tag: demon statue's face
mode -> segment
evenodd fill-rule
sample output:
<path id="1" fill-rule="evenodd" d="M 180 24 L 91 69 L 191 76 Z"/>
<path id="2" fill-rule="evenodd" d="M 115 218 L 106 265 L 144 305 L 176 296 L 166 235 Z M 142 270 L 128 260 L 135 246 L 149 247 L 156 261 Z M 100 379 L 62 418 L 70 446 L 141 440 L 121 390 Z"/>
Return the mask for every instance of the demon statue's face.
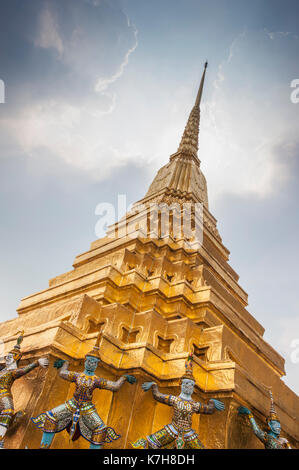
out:
<path id="1" fill-rule="evenodd" d="M 280 434 L 281 428 L 280 422 L 275 420 L 272 420 L 268 422 L 268 425 L 271 431 L 278 435 Z"/>
<path id="2" fill-rule="evenodd" d="M 195 383 L 193 380 L 184 378 L 183 380 L 182 378 L 181 391 L 183 394 L 191 397 L 192 393 L 193 394 Z"/>
<path id="3" fill-rule="evenodd" d="M 95 372 L 96 369 L 100 360 L 92 356 L 86 356 L 85 363 L 85 369 L 88 373 L 92 373 Z"/>

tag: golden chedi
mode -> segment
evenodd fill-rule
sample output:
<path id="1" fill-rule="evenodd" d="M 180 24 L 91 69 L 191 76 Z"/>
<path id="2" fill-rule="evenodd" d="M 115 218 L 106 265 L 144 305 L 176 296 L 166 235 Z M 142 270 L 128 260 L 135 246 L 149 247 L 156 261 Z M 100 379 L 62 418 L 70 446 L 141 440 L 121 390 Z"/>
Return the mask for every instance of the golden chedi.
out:
<path id="1" fill-rule="evenodd" d="M 50 280 L 48 288 L 24 298 L 19 305 L 17 318 L 0 324 L 0 336 L 5 344 L 5 352 L 10 351 L 16 340 L 15 331 L 24 330 L 22 368 L 44 354 L 49 358 L 50 367 L 46 369 L 37 368 L 16 381 L 13 392 L 15 409 L 26 412 L 15 433 L 7 433 L 6 448 L 39 448 L 41 435 L 30 419 L 67 401 L 73 396 L 74 385 L 60 379 L 53 363 L 58 359 L 69 361 L 71 371 L 81 372 L 85 356 L 94 346 L 98 333 L 102 332 L 100 347 L 101 359 L 96 374 L 106 380 L 115 382 L 125 374 L 135 375 L 138 383 L 123 386 L 115 395 L 109 390 L 94 391 L 93 402 L 103 421 L 122 436 L 106 446 L 110 448 L 127 448 L 142 436 L 151 435 L 171 422 L 172 408 L 154 400 L 151 393 L 145 393 L 140 386 L 144 382 L 155 382 L 162 394 L 179 396 L 181 379 L 189 352 L 193 352 L 194 401 L 206 404 L 213 398 L 225 403 L 225 410 L 213 415 L 194 413 L 192 427 L 206 448 L 264 448 L 245 419 L 237 413 L 240 406 L 250 409 L 257 423 L 262 429 L 268 416 L 269 398 L 267 387 L 272 387 L 276 410 L 280 420 L 282 438 L 286 438 L 293 448 L 299 445 L 299 399 L 281 380 L 285 373 L 283 358 L 263 338 L 264 328 L 247 310 L 247 294 L 239 284 L 239 277 L 229 264 L 229 251 L 223 244 L 217 228 L 217 221 L 209 211 L 207 187 L 198 156 L 198 139 L 201 101 L 206 70 L 205 66 L 197 97 L 186 126 L 177 152 L 170 156 L 169 162 L 159 170 L 144 198 L 136 203 L 127 215 L 108 229 L 106 236 L 91 243 L 90 249 L 76 257 L 71 270 Z M 67 432 L 56 433 L 50 448 L 88 448 L 89 442 L 82 438 L 70 443 Z M 191 222 L 191 234 L 182 234 L 177 229 L 188 210 Z M 163 219 L 169 207 L 169 231 L 165 235 Z M 198 236 L 194 237 L 194 230 L 199 227 Z"/>

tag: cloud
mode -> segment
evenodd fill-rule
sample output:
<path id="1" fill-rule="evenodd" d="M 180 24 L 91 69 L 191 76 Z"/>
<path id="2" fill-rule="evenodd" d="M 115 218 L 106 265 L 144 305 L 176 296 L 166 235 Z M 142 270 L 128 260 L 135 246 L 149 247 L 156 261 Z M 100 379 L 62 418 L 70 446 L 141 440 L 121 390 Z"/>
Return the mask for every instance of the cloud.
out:
<path id="1" fill-rule="evenodd" d="M 118 165 L 123 165 L 135 155 L 121 154 L 115 143 L 111 143 L 99 129 L 103 128 L 103 118 L 114 112 L 117 100 L 116 91 L 109 89 L 124 74 L 130 56 L 138 46 L 136 26 L 132 25 L 128 17 L 115 4 L 113 8 L 106 2 L 94 2 L 82 0 L 65 0 L 62 5 L 61 0 L 42 1 L 37 5 L 35 0 L 28 0 L 29 7 L 33 5 L 32 15 L 28 20 L 32 26 L 30 31 L 23 31 L 23 42 L 17 43 L 15 38 L 11 38 L 11 50 L 21 47 L 23 51 L 24 61 L 18 65 L 19 82 L 13 83 L 14 74 L 8 75 L 6 82 L 10 85 L 11 99 L 0 116 L 1 134 L 3 147 L 22 151 L 27 159 L 39 153 L 57 156 L 63 161 L 90 174 L 91 178 L 104 179 Z M 6 62 L 2 61 L 3 70 L 8 70 L 10 65 L 7 57 Z M 40 68 L 45 62 L 45 70 Z"/>
<path id="2" fill-rule="evenodd" d="M 243 30 L 240 34 L 236 36 L 236 37 L 232 42 L 229 48 L 229 54 L 227 59 L 227 63 L 229 64 L 233 58 L 235 53 L 235 48 L 237 48 L 238 44 L 239 43 L 245 38 L 246 34 L 246 30 Z M 221 65 L 220 63 L 219 68 Z"/>
<path id="3" fill-rule="evenodd" d="M 273 43 L 269 44 L 266 31 L 254 32 L 243 31 L 232 43 L 229 49 L 227 58 L 219 64 L 212 97 L 208 99 L 202 109 L 200 150 L 203 167 L 209 182 L 210 193 L 214 199 L 227 192 L 238 194 L 251 194 L 266 198 L 279 190 L 290 178 L 290 161 L 299 140 L 295 106 L 290 106 L 289 84 L 283 75 L 283 70 L 288 67 L 288 58 L 282 59 Z M 247 55 L 250 63 L 247 67 L 243 60 Z M 291 48 L 289 54 L 295 58 L 295 50 Z M 293 41 L 294 37 L 287 40 Z"/>
<path id="4" fill-rule="evenodd" d="M 135 72 L 122 90 L 122 80 L 130 71 L 129 60 L 138 46 L 138 31 L 123 12 L 105 2 L 70 0 L 40 1 L 32 20 L 32 28 L 26 32 L 27 41 L 16 44 L 32 67 L 25 61 L 19 64 L 18 73 L 9 75 L 8 82 L 12 91 L 12 77 L 22 77 L 13 90 L 16 98 L 7 104 L 6 111 L 0 115 L 1 136 L 4 147 L 16 145 L 29 157 L 42 149 L 90 175 L 94 179 L 103 180 L 119 165 L 155 161 L 156 168 L 166 162 L 169 155 L 174 152 L 183 129 L 182 112 L 191 91 L 180 84 L 173 94 L 160 88 L 159 78 L 142 76 Z M 294 41 L 293 37 L 280 35 L 274 43 L 266 31 L 251 31 L 243 30 L 230 44 L 227 55 L 219 65 L 212 92 L 201 108 L 200 159 L 209 183 L 209 193 L 212 200 L 231 190 L 238 194 L 252 194 L 267 198 L 285 184 L 290 176 L 289 162 L 298 139 L 296 107 L 290 108 L 290 90 L 284 84 L 280 71 L 287 69 L 289 59 L 277 49 L 281 41 Z M 289 55 L 295 59 L 295 52 L 291 47 Z M 116 95 L 121 96 L 121 109 Z M 14 51 L 14 41 L 11 46 Z"/>
<path id="5" fill-rule="evenodd" d="M 272 31 L 272 32 L 265 28 L 264 29 L 264 30 L 271 40 L 280 39 L 278 38 L 290 36 L 294 39 L 298 39 L 298 35 L 295 34 L 289 31 L 275 31 L 277 32 Z"/>
<path id="6" fill-rule="evenodd" d="M 137 34 L 138 36 L 138 31 L 135 26 L 130 24 L 130 20 L 127 16 L 127 20 L 128 28 L 132 28 L 134 33 L 135 41 L 133 45 L 126 53 L 123 61 L 120 65 L 118 69 L 111 77 L 107 78 L 100 78 L 97 82 L 95 86 L 95 90 L 98 92 L 102 92 L 106 90 L 109 86 L 117 80 L 123 75 L 125 68 L 128 64 L 129 58 L 130 55 L 134 52 L 138 45 Z"/>
<path id="7" fill-rule="evenodd" d="M 60 56 L 62 55 L 63 51 L 63 43 L 58 31 L 58 26 L 57 22 L 54 17 L 53 12 L 46 6 L 42 11 L 40 15 L 40 27 L 37 36 L 34 41 L 35 46 L 47 49 L 48 48 L 53 48 L 57 50 Z"/>
<path id="8" fill-rule="evenodd" d="M 46 153 L 60 158 L 64 162 L 89 174 L 90 178 L 99 181 L 105 179 L 116 167 L 125 165 L 136 156 L 121 151 L 99 133 L 98 127 L 99 123 L 99 115 L 94 116 L 87 110 L 83 110 L 71 104 L 58 102 L 54 100 L 49 100 L 35 105 L 20 115 L 12 131 L 12 122 L 7 122 L 7 133 L 13 132 L 15 141 L 28 157 Z M 2 131 L 5 132 L 5 122 L 2 122 Z M 18 133 L 21 128 L 23 133 Z"/>
<path id="9" fill-rule="evenodd" d="M 277 328 L 279 329 L 280 333 L 278 340 L 278 347 L 282 352 L 288 360 L 291 360 L 291 355 L 293 351 L 293 347 L 292 344 L 295 340 L 299 340 L 299 316 L 295 316 L 283 315 L 283 318 L 277 318 Z M 297 308 L 299 312 L 299 305 L 297 301 Z"/>
<path id="10" fill-rule="evenodd" d="M 286 359 L 286 375 L 285 382 L 297 392 L 299 389 L 299 375 L 298 377 L 299 366 L 299 316 L 290 316 L 284 314 L 283 317 L 276 318 L 276 329 L 280 331 L 275 338 L 275 343 L 277 348 Z M 299 311 L 299 306 L 297 301 L 297 311 Z"/>

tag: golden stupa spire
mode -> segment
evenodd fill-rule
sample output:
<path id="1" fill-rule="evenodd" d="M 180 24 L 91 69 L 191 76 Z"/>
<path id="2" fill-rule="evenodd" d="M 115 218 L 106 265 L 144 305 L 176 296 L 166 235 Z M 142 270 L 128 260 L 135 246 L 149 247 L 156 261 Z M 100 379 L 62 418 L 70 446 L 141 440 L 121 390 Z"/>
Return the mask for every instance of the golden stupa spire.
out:
<path id="1" fill-rule="evenodd" d="M 206 70 L 207 68 L 208 62 L 205 62 L 204 67 L 204 71 L 201 80 L 195 103 L 192 109 L 183 134 L 178 150 L 178 152 L 188 155 L 193 156 L 197 158 L 198 144 L 199 129 L 200 117 L 200 104 L 202 96 Z"/>

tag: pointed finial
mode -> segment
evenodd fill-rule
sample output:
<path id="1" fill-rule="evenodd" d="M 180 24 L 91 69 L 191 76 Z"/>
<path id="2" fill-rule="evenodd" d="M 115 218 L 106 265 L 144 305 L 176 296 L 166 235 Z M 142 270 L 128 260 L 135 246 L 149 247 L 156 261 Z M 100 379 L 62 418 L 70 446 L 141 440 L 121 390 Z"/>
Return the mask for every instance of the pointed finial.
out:
<path id="1" fill-rule="evenodd" d="M 205 77 L 206 70 L 208 65 L 208 61 L 206 61 L 204 65 L 204 71 L 201 80 L 199 88 L 196 99 L 195 104 L 195 106 L 199 106 L 201 101 L 203 89 Z"/>
<path id="2" fill-rule="evenodd" d="M 199 131 L 200 117 L 200 104 L 202 96 L 205 77 L 206 70 L 208 65 L 207 60 L 204 65 L 204 70 L 202 76 L 195 103 L 192 109 L 186 126 L 179 146 L 178 151 L 186 155 L 191 155 L 197 158 L 198 142 Z"/>
<path id="3" fill-rule="evenodd" d="M 189 353 L 187 359 L 185 363 L 185 372 L 181 378 L 182 381 L 182 379 L 186 379 L 193 380 L 195 383 L 195 379 L 193 375 L 193 352 Z"/>
<path id="4" fill-rule="evenodd" d="M 24 331 L 23 329 L 20 333 L 19 337 L 17 339 L 17 345 L 20 345 L 22 343 L 24 335 Z"/>
<path id="5" fill-rule="evenodd" d="M 21 346 L 20 346 L 23 340 L 24 335 L 24 331 L 23 329 L 20 333 L 20 334 L 17 339 L 17 343 L 10 352 L 12 354 L 13 354 L 15 360 L 18 361 L 22 356 L 21 350 Z"/>
<path id="6" fill-rule="evenodd" d="M 270 403 L 270 411 L 269 416 L 267 420 L 268 422 L 271 421 L 279 421 L 279 419 L 276 413 L 274 405 L 274 401 L 272 391 L 272 387 L 269 387 Z"/>

